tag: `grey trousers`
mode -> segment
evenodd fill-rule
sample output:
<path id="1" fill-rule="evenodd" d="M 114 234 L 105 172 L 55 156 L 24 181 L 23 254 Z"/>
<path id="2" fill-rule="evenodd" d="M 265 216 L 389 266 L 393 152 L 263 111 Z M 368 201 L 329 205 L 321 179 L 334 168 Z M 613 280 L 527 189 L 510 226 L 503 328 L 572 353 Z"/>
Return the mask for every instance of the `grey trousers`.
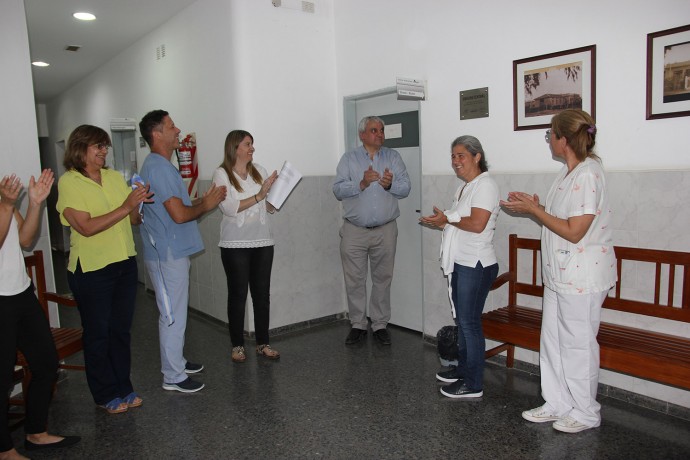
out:
<path id="1" fill-rule="evenodd" d="M 386 328 L 391 316 L 390 289 L 393 276 L 398 231 L 395 220 L 376 228 L 370 229 L 355 226 L 345 219 L 340 231 L 341 241 L 340 248 L 348 305 L 350 322 L 353 328 L 366 330 L 368 325 L 366 313 L 367 301 L 367 293 L 366 284 L 369 264 L 371 268 L 372 287 L 369 302 L 369 315 L 371 319 L 373 331 Z"/>
<path id="2" fill-rule="evenodd" d="M 155 291 L 157 304 L 159 311 L 159 332 L 161 367 L 164 383 L 179 383 L 187 379 L 185 368 L 187 362 L 183 354 L 188 311 L 190 260 L 189 256 L 173 260 L 170 250 L 166 261 L 144 261 Z"/>

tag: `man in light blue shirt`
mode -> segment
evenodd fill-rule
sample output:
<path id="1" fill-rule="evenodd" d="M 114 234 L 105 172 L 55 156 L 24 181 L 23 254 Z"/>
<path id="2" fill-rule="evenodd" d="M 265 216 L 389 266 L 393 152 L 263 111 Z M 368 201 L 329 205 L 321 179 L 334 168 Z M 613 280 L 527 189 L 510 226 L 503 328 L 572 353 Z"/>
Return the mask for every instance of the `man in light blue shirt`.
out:
<path id="1" fill-rule="evenodd" d="M 165 110 L 154 110 L 143 117 L 140 123 L 140 132 L 149 145 L 151 152 L 144 161 L 140 174 L 145 183 L 150 184 L 154 202 L 143 207 L 143 221 L 141 230 L 146 268 L 153 285 L 159 310 L 159 332 L 163 389 L 191 394 L 202 389 L 205 385 L 192 379 L 186 374 L 195 374 L 203 370 L 203 365 L 187 361 L 183 354 L 187 317 L 189 289 L 190 256 L 204 249 L 203 242 L 195 220 L 215 208 L 226 197 L 226 187 L 217 187 L 213 184 L 203 197 L 192 202 L 179 172 L 170 162 L 175 149 L 179 148 L 179 130 Z"/>
<path id="2" fill-rule="evenodd" d="M 384 345 L 391 345 L 390 334 L 386 328 L 391 315 L 390 293 L 397 241 L 397 228 L 396 219 L 400 214 L 397 201 L 408 196 L 411 186 L 404 162 L 398 152 L 383 146 L 385 139 L 383 120 L 373 115 L 360 120 L 358 130 L 362 146 L 344 154 L 338 165 L 333 190 L 335 197 L 342 202 L 344 221 L 340 231 L 341 241 L 340 249 L 350 317 L 352 328 L 346 339 L 346 344 L 355 344 L 366 336 L 368 325 L 366 314 L 366 285 L 368 265 L 371 264 L 372 280 L 369 313 L 375 338 Z"/>

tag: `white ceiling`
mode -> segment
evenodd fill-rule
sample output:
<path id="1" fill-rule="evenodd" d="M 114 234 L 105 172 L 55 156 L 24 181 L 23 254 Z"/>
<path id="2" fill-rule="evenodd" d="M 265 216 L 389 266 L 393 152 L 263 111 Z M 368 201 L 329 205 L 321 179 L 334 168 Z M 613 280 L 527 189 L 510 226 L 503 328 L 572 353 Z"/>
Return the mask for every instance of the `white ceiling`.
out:
<path id="1" fill-rule="evenodd" d="M 36 103 L 44 103 L 66 90 L 137 41 L 151 31 L 167 21 L 196 0 L 24 0 L 25 5 L 30 46 L 30 61 L 40 60 L 50 63 L 49 67 L 40 68 L 32 66 L 33 83 Z M 97 16 L 95 21 L 80 21 L 73 18 L 72 13 L 85 10 Z M 65 51 L 65 47 L 72 45 L 82 46 L 78 52 Z"/>

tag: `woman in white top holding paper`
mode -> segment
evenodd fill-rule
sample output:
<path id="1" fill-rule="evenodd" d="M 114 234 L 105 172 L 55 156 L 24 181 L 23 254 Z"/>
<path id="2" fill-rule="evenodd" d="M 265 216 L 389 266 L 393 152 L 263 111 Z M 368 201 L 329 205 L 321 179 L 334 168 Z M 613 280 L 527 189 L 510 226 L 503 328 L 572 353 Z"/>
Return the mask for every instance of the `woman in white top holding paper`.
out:
<path id="1" fill-rule="evenodd" d="M 269 345 L 270 294 L 270 281 L 274 249 L 274 242 L 270 229 L 267 213 L 273 213 L 275 208 L 265 200 L 277 176 L 276 170 L 269 176 L 264 168 L 252 161 L 254 152 L 253 137 L 248 131 L 235 130 L 226 135 L 224 161 L 213 173 L 213 184 L 226 186 L 228 191 L 226 198 L 219 205 L 223 217 L 221 222 L 219 247 L 227 281 L 228 297 L 227 304 L 229 328 L 232 345 L 232 361 L 240 363 L 246 360 L 244 344 L 244 327 L 245 309 L 248 287 L 251 292 L 254 311 L 257 349 L 258 354 L 270 359 L 279 359 L 279 353 Z"/>

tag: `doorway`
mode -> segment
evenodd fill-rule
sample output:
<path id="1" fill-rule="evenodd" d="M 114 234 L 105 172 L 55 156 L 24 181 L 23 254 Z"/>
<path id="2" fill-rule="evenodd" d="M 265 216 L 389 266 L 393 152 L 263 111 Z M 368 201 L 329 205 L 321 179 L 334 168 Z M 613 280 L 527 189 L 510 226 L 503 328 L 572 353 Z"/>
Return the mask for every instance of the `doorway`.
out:
<path id="1" fill-rule="evenodd" d="M 376 92 L 345 98 L 344 111 L 346 151 L 361 145 L 358 134 L 357 125 L 364 116 L 376 115 L 382 118 L 386 125 L 386 141 L 384 145 L 398 151 L 404 161 L 411 183 L 411 190 L 408 197 L 399 201 L 400 216 L 397 220 L 398 234 L 395 267 L 391 290 L 391 324 L 422 332 L 424 319 L 423 308 L 423 280 L 422 229 L 418 222 L 421 206 L 421 159 L 419 115 L 420 106 L 418 101 L 398 101 L 395 88 L 389 88 Z M 367 289 L 369 293 L 371 282 L 369 278 Z"/>
<path id="2" fill-rule="evenodd" d="M 136 144 L 134 127 L 131 129 L 117 129 L 111 126 L 112 154 L 114 169 L 122 173 L 124 179 L 128 182 L 131 178 L 133 174 L 137 172 Z"/>

